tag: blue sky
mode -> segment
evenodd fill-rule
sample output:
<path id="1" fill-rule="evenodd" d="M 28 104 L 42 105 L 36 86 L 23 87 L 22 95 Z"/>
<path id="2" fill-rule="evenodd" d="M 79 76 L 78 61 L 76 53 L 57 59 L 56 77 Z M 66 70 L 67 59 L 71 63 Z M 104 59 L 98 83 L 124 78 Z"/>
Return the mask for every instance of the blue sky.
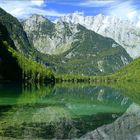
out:
<path id="1" fill-rule="evenodd" d="M 10 13 L 18 18 L 26 18 L 32 15 L 33 14 L 38 14 L 43 15 L 49 18 L 57 18 L 76 11 L 82 12 L 84 15 L 93 16 L 99 14 L 109 15 L 116 16 L 116 17 L 128 19 L 134 21 L 140 19 L 140 0 L 0 0 L 0 6 L 8 12 Z"/>

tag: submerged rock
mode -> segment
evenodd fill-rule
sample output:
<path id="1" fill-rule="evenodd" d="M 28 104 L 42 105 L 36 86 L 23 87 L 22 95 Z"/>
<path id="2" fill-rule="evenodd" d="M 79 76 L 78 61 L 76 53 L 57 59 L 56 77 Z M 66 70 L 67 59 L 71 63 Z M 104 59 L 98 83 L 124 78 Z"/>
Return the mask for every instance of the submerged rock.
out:
<path id="1" fill-rule="evenodd" d="M 106 125 L 104 125 L 91 132 L 88 133 L 79 139 L 85 140 L 89 139 L 100 140 L 139 140 L 140 138 L 140 106 L 136 104 L 132 104 L 122 116 L 120 117 L 114 122 L 110 124 Z"/>

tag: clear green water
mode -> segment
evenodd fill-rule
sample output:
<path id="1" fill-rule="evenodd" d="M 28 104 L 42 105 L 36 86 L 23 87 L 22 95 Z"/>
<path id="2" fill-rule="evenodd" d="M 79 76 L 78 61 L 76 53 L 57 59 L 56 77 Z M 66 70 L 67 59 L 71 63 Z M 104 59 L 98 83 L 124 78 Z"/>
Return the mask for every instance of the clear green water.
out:
<path id="1" fill-rule="evenodd" d="M 41 139 L 72 139 L 81 137 L 87 133 L 96 129 L 101 126 L 112 123 L 124 114 L 131 104 L 135 102 L 135 96 L 132 97 L 120 90 L 109 87 L 101 86 L 92 86 L 88 85 L 84 86 L 83 85 L 73 86 L 49 86 L 24 88 L 24 89 L 19 86 L 15 85 L 0 85 L 0 139 L 30 139 L 28 140 Z M 138 100 L 138 94 L 136 98 Z"/>

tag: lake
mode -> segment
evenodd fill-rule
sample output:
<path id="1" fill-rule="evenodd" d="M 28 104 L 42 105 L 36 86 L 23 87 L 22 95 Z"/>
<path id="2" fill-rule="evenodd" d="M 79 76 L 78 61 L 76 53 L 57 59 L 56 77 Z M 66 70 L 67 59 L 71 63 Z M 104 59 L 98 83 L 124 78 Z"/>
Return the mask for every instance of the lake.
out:
<path id="1" fill-rule="evenodd" d="M 140 138 L 140 95 L 139 84 L 131 83 L 124 86 L 113 86 L 115 85 L 107 86 L 82 84 L 78 84 L 62 83 L 62 84 L 38 86 L 31 86 L 25 87 L 14 84 L 3 85 L 2 83 L 0 86 L 0 139 L 8 140 L 23 139 L 31 140 L 62 139 L 94 139 L 119 140 L 132 139 L 136 140 Z"/>

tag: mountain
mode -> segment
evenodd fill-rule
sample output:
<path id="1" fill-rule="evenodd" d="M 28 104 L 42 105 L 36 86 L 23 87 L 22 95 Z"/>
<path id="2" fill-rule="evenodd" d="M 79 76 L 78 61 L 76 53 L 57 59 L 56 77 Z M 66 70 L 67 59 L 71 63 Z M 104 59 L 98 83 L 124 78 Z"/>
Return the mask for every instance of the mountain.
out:
<path id="1" fill-rule="evenodd" d="M 73 74 L 74 73 L 78 74 L 91 75 L 106 74 L 111 73 L 116 71 L 125 65 L 127 65 L 131 60 L 131 59 L 124 49 L 118 44 L 113 40 L 109 38 L 105 38 L 92 31 L 87 29 L 84 27 L 80 25 L 77 25 L 77 29 L 80 31 L 75 35 L 76 41 L 72 43 L 72 48 L 63 54 L 62 63 L 63 61 L 63 68 L 61 71 L 61 73 L 66 72 L 64 73 L 69 73 Z"/>
<path id="2" fill-rule="evenodd" d="M 26 32 L 31 44 L 37 49 L 39 53 L 43 53 L 40 56 L 46 65 L 53 65 L 54 69 L 55 69 L 56 73 L 63 73 L 78 74 L 89 75 L 106 74 L 114 72 L 118 70 L 122 67 L 127 64 L 132 60 L 123 47 L 110 38 L 104 37 L 90 30 L 79 24 L 75 24 L 64 22 L 60 20 L 55 23 L 50 21 L 44 17 L 39 15 L 34 15 L 22 22 L 23 27 Z M 52 63 L 47 64 L 50 60 L 50 58 Z M 48 53 L 51 56 L 48 59 Z"/>
<path id="3" fill-rule="evenodd" d="M 36 82 L 40 80 L 53 78 L 52 71 L 44 66 L 38 63 L 34 60 L 34 54 L 35 50 L 34 49 L 30 44 L 26 34 L 22 26 L 18 20 L 14 17 L 6 12 L 2 9 L 0 7 L 0 81 L 14 81 L 18 82 L 26 79 L 27 80 L 35 80 Z"/>
<path id="4" fill-rule="evenodd" d="M 127 20 L 117 19 L 119 18 L 109 16 L 105 16 L 101 14 L 100 14 L 96 16 L 84 16 L 84 14 L 77 12 L 74 13 L 66 15 L 61 18 L 56 20 L 55 22 L 59 21 L 59 20 L 73 24 L 78 24 L 78 23 L 82 25 L 88 29 L 92 30 L 106 37 L 109 37 L 115 40 L 118 44 L 122 45 L 129 55 L 134 59 L 140 56 L 140 28 L 138 25 L 131 22 Z"/>

